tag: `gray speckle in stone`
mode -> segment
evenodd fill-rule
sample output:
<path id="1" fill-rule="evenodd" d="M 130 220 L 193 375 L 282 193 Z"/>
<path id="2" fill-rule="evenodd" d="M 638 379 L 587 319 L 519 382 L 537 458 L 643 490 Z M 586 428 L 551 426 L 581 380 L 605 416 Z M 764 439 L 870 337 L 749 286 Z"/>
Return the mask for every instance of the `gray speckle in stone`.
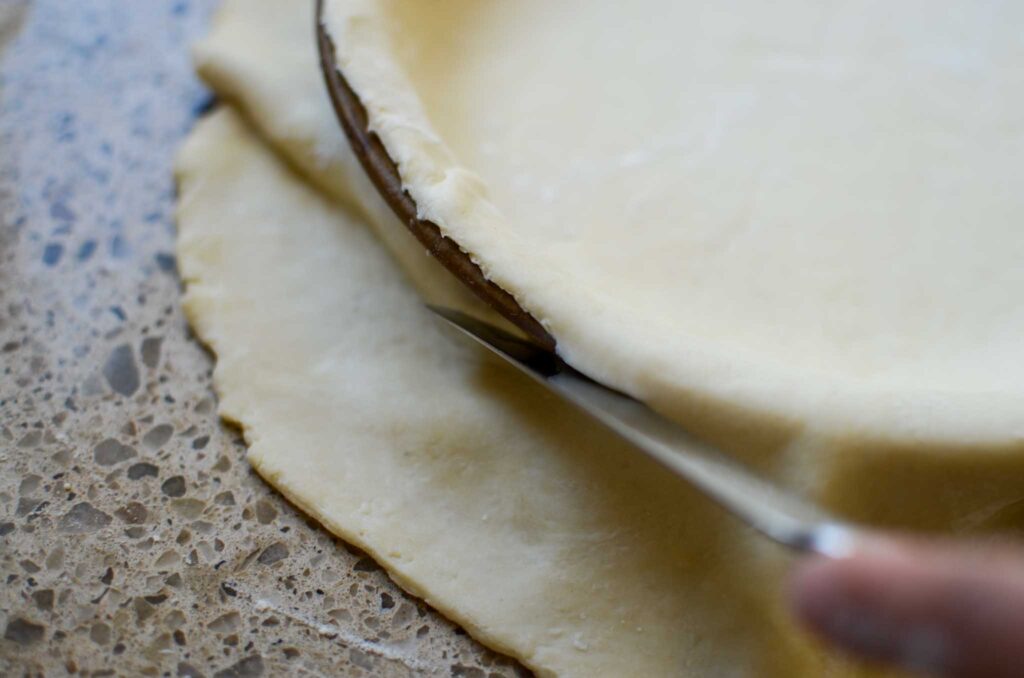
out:
<path id="1" fill-rule="evenodd" d="M 36 590 L 32 594 L 33 600 L 38 608 L 43 611 L 49 611 L 53 609 L 54 593 L 51 589 Z"/>
<path id="2" fill-rule="evenodd" d="M 158 467 L 148 462 L 138 462 L 129 467 L 127 473 L 127 477 L 132 480 L 138 480 L 147 477 L 157 477 L 159 472 Z"/>
<path id="3" fill-rule="evenodd" d="M 42 433 L 37 430 L 26 433 L 18 442 L 17 445 L 21 448 L 35 447 L 42 441 Z"/>
<path id="4" fill-rule="evenodd" d="M 110 240 L 109 247 L 109 251 L 111 256 L 116 259 L 128 259 L 132 252 L 126 239 L 120 235 L 116 235 Z"/>
<path id="5" fill-rule="evenodd" d="M 101 466 L 110 466 L 119 463 L 136 456 L 136 450 L 132 447 L 121 443 L 117 440 L 112 438 L 107 438 L 95 446 L 93 452 L 94 459 L 97 464 Z"/>
<path id="6" fill-rule="evenodd" d="M 177 676 L 180 678 L 204 678 L 204 675 L 197 669 L 191 665 L 185 662 L 180 662 L 177 666 Z"/>
<path id="7" fill-rule="evenodd" d="M 258 562 L 264 565 L 270 565 L 286 558 L 289 554 L 287 546 L 280 542 L 276 542 L 263 550 L 258 557 Z"/>
<path id="8" fill-rule="evenodd" d="M 111 516 L 96 509 L 89 502 L 81 502 L 76 504 L 60 519 L 59 530 L 64 533 L 79 534 L 89 533 L 107 526 L 112 520 Z"/>
<path id="9" fill-rule="evenodd" d="M 58 220 L 67 221 L 75 221 L 75 213 L 61 200 L 55 200 L 50 207 L 50 216 Z"/>
<path id="10" fill-rule="evenodd" d="M 103 368 L 103 374 L 111 388 L 122 396 L 131 396 L 139 387 L 140 383 L 138 371 L 131 346 L 127 344 L 121 344 L 111 352 Z"/>
<path id="11" fill-rule="evenodd" d="M 460 663 L 456 663 L 450 666 L 450 675 L 454 678 L 486 678 L 486 674 L 480 667 L 467 666 Z"/>
<path id="12" fill-rule="evenodd" d="M 57 265 L 62 257 L 64 249 L 62 244 L 55 242 L 51 242 L 46 245 L 43 252 L 42 259 L 44 264 L 51 267 Z"/>
<path id="13" fill-rule="evenodd" d="M 141 359 L 144 365 L 150 369 L 154 369 L 159 365 L 162 342 L 162 337 L 148 337 L 143 340 L 140 350 Z"/>
<path id="14" fill-rule="evenodd" d="M 150 617 L 156 612 L 156 608 L 142 597 L 136 597 L 132 602 L 132 606 L 136 614 L 136 620 L 141 623 L 148 619 Z"/>
<path id="15" fill-rule="evenodd" d="M 18 517 L 22 517 L 31 513 L 46 502 L 34 497 L 23 497 L 19 499 L 16 507 L 15 514 Z"/>
<path id="16" fill-rule="evenodd" d="M 209 435 L 197 436 L 193 441 L 191 445 L 192 449 L 196 450 L 200 450 L 204 449 L 207 445 L 210 439 Z"/>
<path id="17" fill-rule="evenodd" d="M 45 561 L 45 564 L 48 570 L 56 570 L 64 564 L 64 550 L 62 546 L 58 545 L 50 552 Z"/>
<path id="18" fill-rule="evenodd" d="M 364 556 L 357 561 L 353 567 L 353 570 L 359 572 L 372 572 L 379 571 L 381 568 L 377 563 L 367 556 Z"/>
<path id="19" fill-rule="evenodd" d="M 103 382 L 99 377 L 99 375 L 91 374 L 84 379 L 80 392 L 82 396 L 90 397 L 103 394 L 105 389 L 104 390 Z"/>
<path id="20" fill-rule="evenodd" d="M 142 441 L 143 445 L 150 449 L 156 450 L 163 446 L 169 440 L 173 433 L 173 427 L 167 424 L 159 424 L 148 431 L 144 436 Z"/>
<path id="21" fill-rule="evenodd" d="M 167 550 L 155 561 L 156 567 L 163 569 L 167 569 L 176 565 L 180 561 L 180 557 L 174 550 Z"/>
<path id="22" fill-rule="evenodd" d="M 236 629 L 241 622 L 240 615 L 236 612 L 232 612 L 219 616 L 207 625 L 208 629 L 216 633 L 228 633 Z"/>
<path id="23" fill-rule="evenodd" d="M 4 522 L 0 524 L 0 537 L 2 537 L 13 532 L 15 528 L 15 524 L 12 522 Z"/>
<path id="24" fill-rule="evenodd" d="M 236 504 L 233 493 L 230 491 L 225 491 L 218 494 L 214 497 L 214 503 L 221 506 L 233 506 Z"/>
<path id="25" fill-rule="evenodd" d="M 277 516 L 277 511 L 270 502 L 263 500 L 258 500 L 255 505 L 255 511 L 258 522 L 265 525 L 274 521 Z"/>
<path id="26" fill-rule="evenodd" d="M 349 648 L 349 659 L 354 665 L 372 672 L 374 667 L 370 657 L 366 652 L 357 648 Z"/>
<path id="27" fill-rule="evenodd" d="M 38 642 L 43 639 L 45 632 L 45 627 L 20 617 L 16 617 L 9 621 L 5 629 L 4 638 L 23 646 L 28 646 Z"/>
<path id="28" fill-rule="evenodd" d="M 171 497 L 183 497 L 186 491 L 186 486 L 184 478 L 179 475 L 166 479 L 161 486 L 161 490 L 164 495 Z"/>
<path id="29" fill-rule="evenodd" d="M 106 623 L 98 622 L 91 627 L 90 632 L 90 639 L 99 645 L 107 645 L 111 639 L 111 629 Z"/>
<path id="30" fill-rule="evenodd" d="M 18 493 L 22 496 L 33 494 L 39 487 L 42 479 L 37 475 L 33 474 L 29 474 L 23 478 L 19 485 Z"/>
<path id="31" fill-rule="evenodd" d="M 166 273 L 176 273 L 176 259 L 172 254 L 161 252 L 155 255 L 154 258 L 160 270 Z"/>
<path id="32" fill-rule="evenodd" d="M 263 658 L 259 655 L 252 655 L 227 668 L 220 670 L 214 674 L 214 678 L 257 678 L 263 675 L 264 671 Z"/>
<path id="33" fill-rule="evenodd" d="M 82 243 L 77 252 L 76 256 L 76 260 L 80 262 L 86 261 L 92 256 L 96 249 L 97 244 L 95 240 L 87 240 Z"/>
<path id="34" fill-rule="evenodd" d="M 188 620 L 184 614 L 179 610 L 174 610 L 164 618 L 164 623 L 168 628 L 177 629 L 182 626 L 185 625 Z"/>
<path id="35" fill-rule="evenodd" d="M 193 520 L 199 517 L 205 507 L 205 503 L 199 499 L 191 498 L 179 498 L 174 500 L 171 504 L 172 509 L 182 517 L 189 520 Z"/>

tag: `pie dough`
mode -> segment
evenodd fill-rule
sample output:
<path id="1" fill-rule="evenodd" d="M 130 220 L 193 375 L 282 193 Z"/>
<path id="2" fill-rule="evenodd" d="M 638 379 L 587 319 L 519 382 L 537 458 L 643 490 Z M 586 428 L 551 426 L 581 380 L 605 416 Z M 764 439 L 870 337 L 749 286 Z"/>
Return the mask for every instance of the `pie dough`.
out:
<path id="1" fill-rule="evenodd" d="M 544 675 L 793 675 L 820 671 L 822 660 L 812 655 L 777 608 L 775 561 L 728 518 L 650 460 L 621 444 L 511 369 L 444 333 L 358 218 L 319 195 L 279 163 L 228 109 L 202 121 L 180 154 L 179 260 L 187 289 L 183 305 L 196 331 L 218 356 L 214 376 L 221 416 L 241 424 L 249 444 L 249 459 L 263 477 L 330 530 L 372 553 L 401 585 L 460 622 L 491 647 L 513 654 Z"/>
<path id="2" fill-rule="evenodd" d="M 198 334 L 218 355 L 215 377 L 222 415 L 242 425 L 259 473 L 330 530 L 367 550 L 405 587 L 464 625 L 475 637 L 546 675 L 820 676 L 860 673 L 813 650 L 779 607 L 783 556 L 664 472 L 510 371 L 440 332 L 420 304 L 420 295 L 466 307 L 474 304 L 399 228 L 373 193 L 342 140 L 317 72 L 309 2 L 227 0 L 196 56 L 200 75 L 239 112 L 223 109 L 201 123 L 180 155 L 179 263 L 187 286 L 185 308 Z M 599 222 L 549 222 L 553 235 L 538 251 L 519 250 L 532 283 L 517 287 L 500 251 L 472 243 L 528 242 L 533 225 L 504 226 L 502 189 L 489 185 L 499 165 L 475 167 L 488 183 L 453 165 L 438 177 L 476 186 L 463 216 L 489 209 L 494 220 L 446 220 L 445 183 L 413 182 L 408 158 L 401 169 L 422 208 L 473 253 L 491 275 L 548 323 L 565 355 L 606 380 L 633 391 L 788 486 L 801 490 L 850 518 L 896 526 L 961 531 L 1024 526 L 1024 445 L 1007 412 L 1021 397 L 1000 377 L 981 388 L 986 363 L 999 357 L 998 332 L 972 336 L 961 324 L 965 295 L 950 295 L 948 332 L 928 337 L 951 370 L 914 381 L 927 362 L 851 376 L 850 362 L 787 365 L 764 357 L 784 344 L 767 335 L 763 354 L 733 345 L 704 345 L 698 334 L 652 335 L 672 315 L 620 307 L 645 271 L 638 260 L 617 286 L 582 290 L 586 266 L 564 255 L 599 232 Z M 355 60 L 400 37 L 435 26 L 458 49 L 479 29 L 478 49 L 489 42 L 488 21 L 499 15 L 513 42 L 560 11 L 561 3 L 422 3 L 443 10 L 419 17 L 414 3 L 331 4 L 334 31 L 350 37 Z M 381 99 L 367 96 L 377 127 L 433 139 L 422 167 L 464 156 L 465 148 L 450 149 L 445 115 L 412 96 L 393 118 L 381 115 L 390 78 L 420 77 L 402 59 L 432 64 L 429 44 L 398 40 L 403 47 L 377 53 Z M 1020 245 L 1020 237 L 988 212 L 971 224 L 978 242 L 957 241 L 965 258 L 1010 288 L 1021 267 L 1003 266 L 986 238 L 1003 234 L 1007 251 Z M 587 321 L 537 286 L 551 274 L 559 278 L 554 292 L 591 304 Z M 553 49 L 541 30 L 522 51 L 529 66 Z M 604 25 L 581 5 L 567 10 L 581 34 Z M 707 253 L 743 252 L 742 238 L 715 240 L 707 225 Z M 1005 317 L 987 319 L 1008 336 L 1021 307 L 1004 294 Z M 622 221 L 612 234 L 631 257 L 638 226 Z M 416 293 L 367 231 L 369 221 L 415 284 Z M 724 32 L 732 14 L 707 11 L 706 29 Z M 895 276 L 902 262 L 880 256 L 879 277 Z M 762 15 L 751 24 L 788 30 L 785 20 Z M 949 227 L 933 249 L 940 256 L 959 232 Z M 759 288 L 710 278 L 726 289 L 752 294 Z M 977 290 L 989 289 L 952 271 L 948 280 Z M 651 15 L 666 23 L 676 8 L 668 3 Z M 773 400 L 758 400 L 763 383 L 777 385 Z M 692 322 L 709 331 L 719 319 L 696 315 Z M 867 336 L 853 324 L 847 337 L 851 346 Z M 684 281 L 690 260 L 680 254 L 676 270 Z M 816 249 L 821 240 L 794 241 L 794 249 Z M 1019 150 L 1007 125 L 1005 154 Z M 760 326 L 735 319 L 740 336 Z M 937 269 L 908 266 L 907 279 Z M 992 310 L 996 297 L 979 296 L 977 305 Z M 588 41 L 562 32 L 568 48 Z M 911 321 L 894 317 L 900 337 Z M 1002 365 L 1007 373 L 1021 369 L 1019 359 Z M 487 90 L 508 105 L 517 97 Z M 821 233 L 844 233 L 821 221 Z M 979 351 L 958 355 L 966 341 Z M 835 309 L 853 304 L 838 294 Z M 793 311 L 803 330 L 810 320 Z"/>
<path id="3" fill-rule="evenodd" d="M 489 276 L 550 328 L 563 355 L 578 368 L 682 417 L 711 399 L 784 424 L 850 429 L 878 438 L 1019 444 L 1024 430 L 1024 264 L 1024 198 L 1019 179 L 1024 162 L 1024 4 L 954 1 L 823 3 L 813 0 L 703 2 L 667 0 L 621 3 L 524 1 L 427 3 L 416 0 L 327 0 L 326 25 L 337 46 L 337 62 L 362 102 L 421 212 L 475 257 Z"/>

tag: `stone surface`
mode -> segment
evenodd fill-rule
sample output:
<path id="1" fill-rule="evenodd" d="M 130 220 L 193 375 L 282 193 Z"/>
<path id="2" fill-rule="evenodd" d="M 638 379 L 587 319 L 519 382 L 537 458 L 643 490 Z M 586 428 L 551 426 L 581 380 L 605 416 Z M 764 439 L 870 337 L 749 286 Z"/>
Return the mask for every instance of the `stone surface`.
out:
<path id="1" fill-rule="evenodd" d="M 263 675 L 514 675 L 523 669 L 483 648 L 421 602 L 400 591 L 372 561 L 307 519 L 255 476 L 244 459 L 244 441 L 218 422 L 210 380 L 211 360 L 191 336 L 178 305 L 180 287 L 174 257 L 172 153 L 210 99 L 191 74 L 186 44 L 203 31 L 212 3 L 206 0 L 37 0 L 1 0 L 0 5 L 0 578 L 0 675 L 258 676 Z"/>

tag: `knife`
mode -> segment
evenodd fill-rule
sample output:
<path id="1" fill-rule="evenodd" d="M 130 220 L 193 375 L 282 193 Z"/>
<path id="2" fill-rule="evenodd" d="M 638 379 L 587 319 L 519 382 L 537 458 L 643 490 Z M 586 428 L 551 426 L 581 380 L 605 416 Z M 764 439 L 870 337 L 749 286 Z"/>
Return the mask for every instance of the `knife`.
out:
<path id="1" fill-rule="evenodd" d="M 458 334 L 481 345 L 551 391 L 577 407 L 689 483 L 757 532 L 795 551 L 840 558 L 851 551 L 855 528 L 838 520 L 812 504 L 780 489 L 721 452 L 703 443 L 677 425 L 634 398 L 599 383 L 570 366 L 553 352 L 462 312 L 450 308 L 427 305 L 443 322 L 458 330 Z"/>

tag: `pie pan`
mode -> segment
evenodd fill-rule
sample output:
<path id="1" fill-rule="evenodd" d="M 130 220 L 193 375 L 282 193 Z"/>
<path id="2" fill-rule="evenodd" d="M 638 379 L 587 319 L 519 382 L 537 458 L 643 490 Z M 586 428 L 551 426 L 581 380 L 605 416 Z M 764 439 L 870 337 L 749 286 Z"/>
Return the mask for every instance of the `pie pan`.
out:
<path id="1" fill-rule="evenodd" d="M 523 309 L 513 296 L 485 276 L 480 267 L 456 241 L 444 235 L 436 223 L 421 218 L 415 201 L 403 187 L 397 164 L 390 156 L 379 138 L 369 127 L 368 116 L 364 106 L 336 63 L 334 44 L 321 20 L 324 0 L 316 0 L 316 31 L 318 52 L 327 90 L 336 115 L 356 156 L 380 195 L 400 220 L 434 258 L 476 295 L 542 347 L 551 350 L 555 347 L 555 341 L 538 320 Z"/>

